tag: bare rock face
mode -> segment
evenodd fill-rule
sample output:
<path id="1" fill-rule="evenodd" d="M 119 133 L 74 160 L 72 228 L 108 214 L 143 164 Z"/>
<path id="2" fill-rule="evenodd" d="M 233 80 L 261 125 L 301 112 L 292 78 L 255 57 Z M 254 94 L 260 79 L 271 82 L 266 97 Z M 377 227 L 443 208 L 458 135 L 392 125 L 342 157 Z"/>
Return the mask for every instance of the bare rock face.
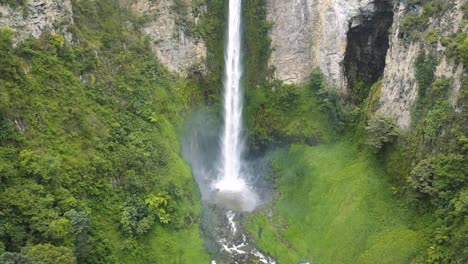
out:
<path id="1" fill-rule="evenodd" d="M 390 47 L 387 53 L 386 62 L 382 86 L 382 93 L 380 101 L 380 106 L 378 111 L 394 118 L 401 128 L 408 128 L 411 121 L 411 110 L 418 96 L 418 85 L 416 80 L 415 63 L 420 53 L 430 49 L 424 39 L 416 42 L 410 42 L 400 37 L 400 26 L 402 18 L 409 11 L 410 5 L 403 3 L 397 3 L 395 8 L 394 17 L 394 23 L 392 27 L 390 39 Z M 436 69 L 436 78 L 450 78 L 452 81 L 451 101 L 452 105 L 456 110 L 458 108 L 457 103 L 464 70 L 462 64 L 456 65 L 445 57 L 444 53 L 444 49 L 439 43 L 435 54 L 433 50 L 430 53 L 436 55 L 439 63 Z M 441 17 L 437 18 L 431 18 L 430 27 L 433 30 L 440 30 L 441 35 L 448 37 L 459 30 L 463 19 L 463 13 L 460 7 L 465 0 L 452 0 L 453 4 L 450 9 Z"/>
<path id="2" fill-rule="evenodd" d="M 0 5 L 0 28 L 6 26 L 12 29 L 16 32 L 14 39 L 15 44 L 16 43 L 29 37 L 39 37 L 43 32 L 48 31 L 55 33 L 59 33 L 63 35 L 67 41 L 71 41 L 71 34 L 67 33 L 67 27 L 73 23 L 73 16 L 71 0 L 27 0 L 24 6 L 12 7 L 8 5 Z"/>
<path id="3" fill-rule="evenodd" d="M 411 120 L 411 111 L 418 95 L 418 86 L 415 74 L 415 62 L 421 52 L 431 53 L 437 57 L 438 64 L 435 74 L 436 78 L 450 78 L 452 88 L 450 101 L 455 110 L 461 111 L 457 104 L 463 76 L 467 73 L 462 64 L 456 64 L 444 55 L 445 48 L 439 43 L 436 48 L 427 46 L 426 40 L 412 41 L 402 38 L 400 31 L 401 20 L 409 12 L 421 12 L 421 8 L 403 1 L 394 1 L 393 11 L 391 1 L 384 0 L 267 0 L 268 19 L 272 22 L 271 36 L 272 40 L 272 54 L 269 62 L 275 69 L 275 78 L 287 83 L 300 84 L 307 80 L 312 70 L 318 67 L 341 91 L 343 95 L 347 95 L 352 81 L 356 81 L 356 76 L 362 76 L 361 71 L 369 70 L 374 64 L 365 65 L 358 60 L 368 60 L 374 56 L 361 57 L 369 51 L 382 46 L 381 30 L 367 36 L 381 39 L 371 46 L 348 49 L 350 44 L 364 45 L 366 35 L 360 34 L 380 23 L 382 18 L 382 5 L 386 2 L 386 15 L 390 14 L 390 33 L 386 35 L 388 49 L 377 52 L 378 57 L 382 54 L 382 61 L 377 63 L 382 68 L 370 75 L 373 82 L 383 74 L 382 88 L 378 111 L 394 118 L 402 129 L 409 127 Z M 450 0 L 449 10 L 438 16 L 431 17 L 429 29 L 440 31 L 440 36 L 449 37 L 461 29 L 463 19 L 462 4 L 467 0 Z M 353 32 L 362 39 L 352 44 L 349 39 Z M 349 51 L 360 51 L 350 57 Z"/>
<path id="4" fill-rule="evenodd" d="M 169 0 L 151 1 L 153 0 L 122 0 L 122 3 L 126 5 L 138 16 L 144 17 L 146 22 L 143 27 L 143 32 L 150 37 L 153 50 L 161 62 L 170 70 L 185 76 L 193 69 L 203 72 L 206 55 L 206 46 L 202 40 L 193 36 L 190 31 L 190 27 L 199 22 L 195 12 L 200 10 L 192 10 L 192 0 L 186 0 L 182 1 L 176 6 L 175 1 Z"/>
<path id="5" fill-rule="evenodd" d="M 370 0 L 295 0 L 291 1 L 275 0 L 267 0 L 268 19 L 273 23 L 271 32 L 272 44 L 272 52 L 270 63 L 275 69 L 275 78 L 288 83 L 302 83 L 308 78 L 313 68 L 319 67 L 332 83 L 342 88 L 346 86 L 346 81 L 344 75 L 343 65 L 347 43 L 347 33 L 351 27 L 359 25 L 365 14 L 374 12 L 374 1 Z"/>

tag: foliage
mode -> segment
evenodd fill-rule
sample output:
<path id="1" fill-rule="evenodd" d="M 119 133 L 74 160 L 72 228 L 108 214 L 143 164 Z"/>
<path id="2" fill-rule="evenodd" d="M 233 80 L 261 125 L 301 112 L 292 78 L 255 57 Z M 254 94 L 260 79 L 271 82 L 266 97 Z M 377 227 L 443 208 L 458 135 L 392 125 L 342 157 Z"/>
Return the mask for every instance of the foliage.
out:
<path id="1" fill-rule="evenodd" d="M 24 6 L 27 2 L 29 0 L 0 0 L 0 4 L 3 5 L 8 5 L 14 8 L 20 7 Z"/>
<path id="2" fill-rule="evenodd" d="M 248 92 L 246 106 L 247 123 L 250 141 L 256 150 L 258 150 L 274 142 L 279 143 L 303 142 L 309 144 L 315 144 L 331 140 L 332 132 L 331 128 L 324 114 L 317 114 L 319 111 L 318 99 L 315 91 L 308 88 L 307 85 L 302 86 L 285 85 L 280 82 L 275 82 L 271 83 L 265 83 L 259 87 Z"/>
<path id="3" fill-rule="evenodd" d="M 267 19 L 267 9 L 265 0 L 253 0 L 243 2 L 243 24 L 245 28 L 244 32 L 245 38 L 245 65 L 244 69 L 247 89 L 255 89 L 260 84 L 271 78 L 271 69 L 269 69 L 268 62 L 271 52 L 271 41 L 269 33 L 272 24 Z"/>
<path id="4" fill-rule="evenodd" d="M 371 117 L 373 113 L 377 111 L 378 105 L 381 95 L 382 84 L 382 80 L 380 80 L 373 84 L 370 90 L 369 94 L 364 103 L 363 112 L 364 110 L 363 114 L 366 120 Z"/>
<path id="5" fill-rule="evenodd" d="M 436 30 L 432 29 L 426 32 L 425 39 L 427 42 L 428 43 L 432 45 L 437 44 L 439 42 L 440 30 Z"/>
<path id="6" fill-rule="evenodd" d="M 28 250 L 27 255 L 33 259 L 37 261 L 42 261 L 49 264 L 73 264 L 77 263 L 72 249 L 65 247 L 56 247 L 52 245 L 47 243 L 48 244 L 39 244 L 32 247 Z"/>
<path id="7" fill-rule="evenodd" d="M 399 189 L 413 201 L 423 210 L 434 216 L 437 220 L 431 230 L 431 244 L 427 249 L 426 258 L 428 263 L 463 263 L 467 261 L 465 251 L 467 238 L 466 232 L 460 231 L 468 229 L 463 214 L 465 206 L 464 195 L 466 191 L 467 160 L 465 143 L 467 116 L 465 110 L 457 111 L 456 107 L 466 108 L 466 90 L 468 86 L 466 80 L 462 80 L 462 87 L 458 98 L 449 100 L 450 91 L 454 89 L 452 80 L 445 78 L 435 79 L 434 70 L 436 63 L 430 56 L 420 55 L 416 67 L 416 77 L 419 88 L 417 101 L 413 110 L 412 129 L 401 135 L 396 144 L 388 149 L 383 160 L 387 170 L 399 185 Z"/>
<path id="8" fill-rule="evenodd" d="M 368 136 L 366 144 L 371 147 L 374 153 L 377 153 L 384 147 L 389 143 L 393 142 L 399 134 L 398 127 L 394 121 L 389 117 L 381 115 L 374 115 L 368 122 L 368 126 L 364 129 L 368 132 Z"/>
<path id="9" fill-rule="evenodd" d="M 314 146 L 294 145 L 275 151 L 271 172 L 276 180 L 275 187 L 280 195 L 264 210 L 251 216 L 247 228 L 257 245 L 265 252 L 275 257 L 279 263 L 298 263 L 302 262 L 319 263 L 408 263 L 417 262 L 419 254 L 427 244 L 424 230 L 416 227 L 427 223 L 428 219 L 419 217 L 397 196 L 392 194 L 392 187 L 387 180 L 388 176 L 382 169 L 381 165 L 367 152 L 358 150 L 357 146 L 346 138 L 337 143 Z"/>
<path id="10" fill-rule="evenodd" d="M 454 37 L 454 41 L 450 44 L 449 49 L 454 54 L 455 54 L 456 59 L 462 62 L 465 66 L 468 65 L 468 34 L 466 33 L 459 33 Z"/>
<path id="11" fill-rule="evenodd" d="M 35 261 L 30 258 L 19 253 L 15 253 L 7 252 L 0 256 L 0 263 L 5 264 L 47 264 L 41 261 Z"/>
<path id="12" fill-rule="evenodd" d="M 203 78 L 199 78 L 200 86 L 204 88 L 204 95 L 206 104 L 211 105 L 218 105 L 220 102 L 220 90 L 221 90 L 224 73 L 224 47 L 228 5 L 228 1 L 218 0 L 209 0 L 205 1 L 197 0 L 191 4 L 196 8 L 206 8 L 206 11 L 200 14 L 200 22 L 196 24 L 196 26 L 194 30 L 196 35 L 202 37 L 207 47 L 207 56 L 206 61 L 209 75 Z"/>
<path id="13" fill-rule="evenodd" d="M 414 105 L 412 111 L 412 123 L 415 124 L 421 119 L 424 110 L 427 109 L 428 100 L 430 99 L 429 92 L 431 85 L 434 80 L 434 76 L 436 67 L 438 63 L 436 57 L 433 55 L 427 55 L 423 52 L 424 53 L 419 54 L 415 63 L 415 75 L 418 86 L 418 93 L 417 100 Z"/>
<path id="14" fill-rule="evenodd" d="M 403 38 L 408 38 L 413 41 L 418 39 L 419 35 L 418 36 L 418 32 L 422 31 L 428 22 L 428 19 L 424 16 L 417 14 L 408 14 L 401 20 L 400 31 L 400 36 Z"/>
<path id="15" fill-rule="evenodd" d="M 338 132 L 342 132 L 346 126 L 354 122 L 353 112 L 352 105 L 346 105 L 339 93 L 338 88 L 333 86 L 328 83 L 322 73 L 317 70 L 312 73 L 310 89 L 316 92 L 318 98 L 318 102 L 321 112 L 325 114 L 328 118 L 331 123 L 335 128 Z"/>
<path id="16" fill-rule="evenodd" d="M 454 196 L 453 194 L 459 192 L 462 186 L 466 185 L 466 176 L 468 172 L 468 165 L 466 165 L 463 156 L 450 154 L 449 156 L 441 155 L 422 160 L 419 164 L 414 167 L 408 179 L 411 186 L 418 192 L 429 196 L 434 203 L 447 203 L 449 198 Z"/>
<path id="17" fill-rule="evenodd" d="M 200 200 L 188 167 L 181 158 L 176 128 L 188 108 L 198 102 L 200 91 L 194 83 L 172 75 L 160 64 L 151 51 L 146 38 L 135 29 L 139 21 L 113 0 L 93 1 L 73 1 L 74 25 L 70 27 L 73 34 L 74 43 L 66 43 L 61 35 L 45 33 L 37 39 L 30 38 L 13 48 L 11 30 L 1 29 L 0 34 L 0 216 L 0 244 L 7 257 L 21 258 L 16 252 L 23 252 L 32 258 L 52 263 L 54 258 L 63 263 L 116 263 L 153 263 L 180 253 L 182 259 L 193 257 L 195 262 L 203 262 L 208 260 L 198 228 Z M 120 250 L 120 244 L 129 235 L 118 228 L 121 217 L 132 210 L 133 198 L 160 221 L 145 221 L 140 224 L 132 252 Z M 146 250 L 149 244 L 158 241 L 154 248 L 164 243 L 179 243 L 188 232 L 193 242 L 159 252 L 159 257 Z M 144 200 L 164 192 L 168 204 L 155 206 L 147 205 Z"/>
<path id="18" fill-rule="evenodd" d="M 462 63 L 466 67 L 468 64 L 468 34 L 462 31 L 457 34 L 455 34 L 450 37 L 446 37 L 441 39 L 441 44 L 446 47 L 445 53 L 449 57 L 453 59 L 457 63 Z"/>
<path id="19" fill-rule="evenodd" d="M 462 4 L 463 15 L 464 19 L 468 19 L 468 2 L 466 2 Z"/>
<path id="20" fill-rule="evenodd" d="M 436 16 L 441 16 L 450 8 L 450 4 L 446 1 L 442 0 L 411 0 L 409 4 L 410 4 L 410 11 L 401 19 L 400 30 L 400 37 L 413 41 L 417 40 L 421 37 L 423 32 L 427 30 L 430 19 Z M 436 34 L 425 33 L 430 35 L 428 39 L 435 41 Z M 416 8 L 422 5 L 421 11 L 419 12 L 414 11 L 413 9 L 418 9 Z"/>

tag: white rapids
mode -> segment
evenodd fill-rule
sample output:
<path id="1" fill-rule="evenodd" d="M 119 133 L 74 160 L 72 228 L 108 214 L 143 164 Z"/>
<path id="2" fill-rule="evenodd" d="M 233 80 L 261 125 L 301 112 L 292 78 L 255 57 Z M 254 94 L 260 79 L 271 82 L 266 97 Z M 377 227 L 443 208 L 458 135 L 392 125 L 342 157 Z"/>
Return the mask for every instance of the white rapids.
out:
<path id="1" fill-rule="evenodd" d="M 269 264 L 276 264 L 276 260 L 271 257 L 262 253 L 247 239 L 246 235 L 242 233 L 243 234 L 237 234 L 240 239 L 238 239 L 234 242 L 229 242 L 224 238 L 218 241 L 222 246 L 221 250 L 227 252 L 231 256 L 235 258 L 236 256 L 249 255 L 254 256 L 260 263 Z M 235 222 L 236 214 L 232 211 L 228 211 L 225 215 L 227 220 L 228 226 L 232 237 L 235 237 L 237 232 L 239 232 L 236 221 Z M 213 259 L 211 264 L 217 264 Z M 241 263 L 236 261 L 233 263 Z"/>

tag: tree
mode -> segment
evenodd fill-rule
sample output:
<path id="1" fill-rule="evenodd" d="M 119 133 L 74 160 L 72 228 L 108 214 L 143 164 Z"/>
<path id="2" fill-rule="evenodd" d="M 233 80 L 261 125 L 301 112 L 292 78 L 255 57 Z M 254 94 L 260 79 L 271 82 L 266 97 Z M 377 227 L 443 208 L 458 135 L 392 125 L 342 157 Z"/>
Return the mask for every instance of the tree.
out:
<path id="1" fill-rule="evenodd" d="M 90 224 L 88 216 L 85 212 L 78 212 L 73 209 L 64 214 L 65 217 L 70 220 L 70 233 L 75 236 L 75 247 L 77 256 L 79 260 L 87 258 L 91 249 L 89 245 L 91 240 L 89 233 Z"/>
<path id="2" fill-rule="evenodd" d="M 399 134 L 399 130 L 397 126 L 394 121 L 390 118 L 386 116 L 378 114 L 374 116 L 369 120 L 368 125 L 365 129 L 367 132 L 367 138 L 366 145 L 370 146 L 374 153 L 378 153 L 385 145 L 394 141 Z"/>
<path id="3" fill-rule="evenodd" d="M 418 192 L 429 196 L 433 202 L 439 202 L 448 203 L 465 185 L 467 180 L 466 176 L 468 172 L 468 166 L 463 156 L 461 155 L 449 154 L 451 155 L 438 155 L 421 161 L 412 170 L 408 179 L 409 184 Z"/>
<path id="4" fill-rule="evenodd" d="M 19 253 L 6 252 L 0 256 L 0 263 L 5 264 L 47 264 L 41 261 L 35 261 L 30 258 Z"/>
<path id="5" fill-rule="evenodd" d="M 46 244 L 39 244 L 34 246 L 28 250 L 27 255 L 31 258 L 38 261 L 43 261 L 48 264 L 76 264 L 77 261 L 72 249 L 63 246 L 57 247 L 48 243 Z"/>

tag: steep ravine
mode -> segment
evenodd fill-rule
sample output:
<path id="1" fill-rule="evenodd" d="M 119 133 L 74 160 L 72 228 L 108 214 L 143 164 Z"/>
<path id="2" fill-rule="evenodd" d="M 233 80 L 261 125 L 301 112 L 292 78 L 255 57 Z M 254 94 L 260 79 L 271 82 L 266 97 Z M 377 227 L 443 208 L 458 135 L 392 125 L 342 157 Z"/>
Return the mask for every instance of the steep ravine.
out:
<path id="1" fill-rule="evenodd" d="M 269 197 L 259 210 L 239 216 L 239 224 L 250 234 L 236 233 L 232 250 L 238 252 L 237 244 L 247 244 L 257 261 L 260 251 L 278 263 L 467 263 L 467 213 L 467 101 L 468 19 L 466 0 L 339 0 L 257 0 L 244 6 L 245 64 L 244 75 L 246 133 L 249 137 L 247 156 L 261 158 Z M 202 231 L 230 232 L 232 218 L 217 219 L 207 210 L 203 214 L 200 193 L 193 178 L 193 171 L 182 158 L 182 144 L 178 128 L 200 107 L 218 113 L 217 103 L 222 101 L 217 85 L 221 83 L 226 2 L 222 0 L 30 0 L 20 1 L 2 0 L 0 6 L 0 27 L 10 27 L 0 31 L 0 204 L 0 243 L 0 257 L 54 261 L 61 256 L 57 263 L 208 263 L 222 248 L 203 236 Z M 213 165 L 217 155 L 210 152 L 218 137 L 216 125 L 220 115 L 215 114 L 200 124 L 209 138 L 197 157 Z M 217 240 L 218 233 L 204 234 Z M 240 253 L 239 260 L 247 262 L 245 254 Z M 206 181 L 206 170 L 199 175 Z"/>

